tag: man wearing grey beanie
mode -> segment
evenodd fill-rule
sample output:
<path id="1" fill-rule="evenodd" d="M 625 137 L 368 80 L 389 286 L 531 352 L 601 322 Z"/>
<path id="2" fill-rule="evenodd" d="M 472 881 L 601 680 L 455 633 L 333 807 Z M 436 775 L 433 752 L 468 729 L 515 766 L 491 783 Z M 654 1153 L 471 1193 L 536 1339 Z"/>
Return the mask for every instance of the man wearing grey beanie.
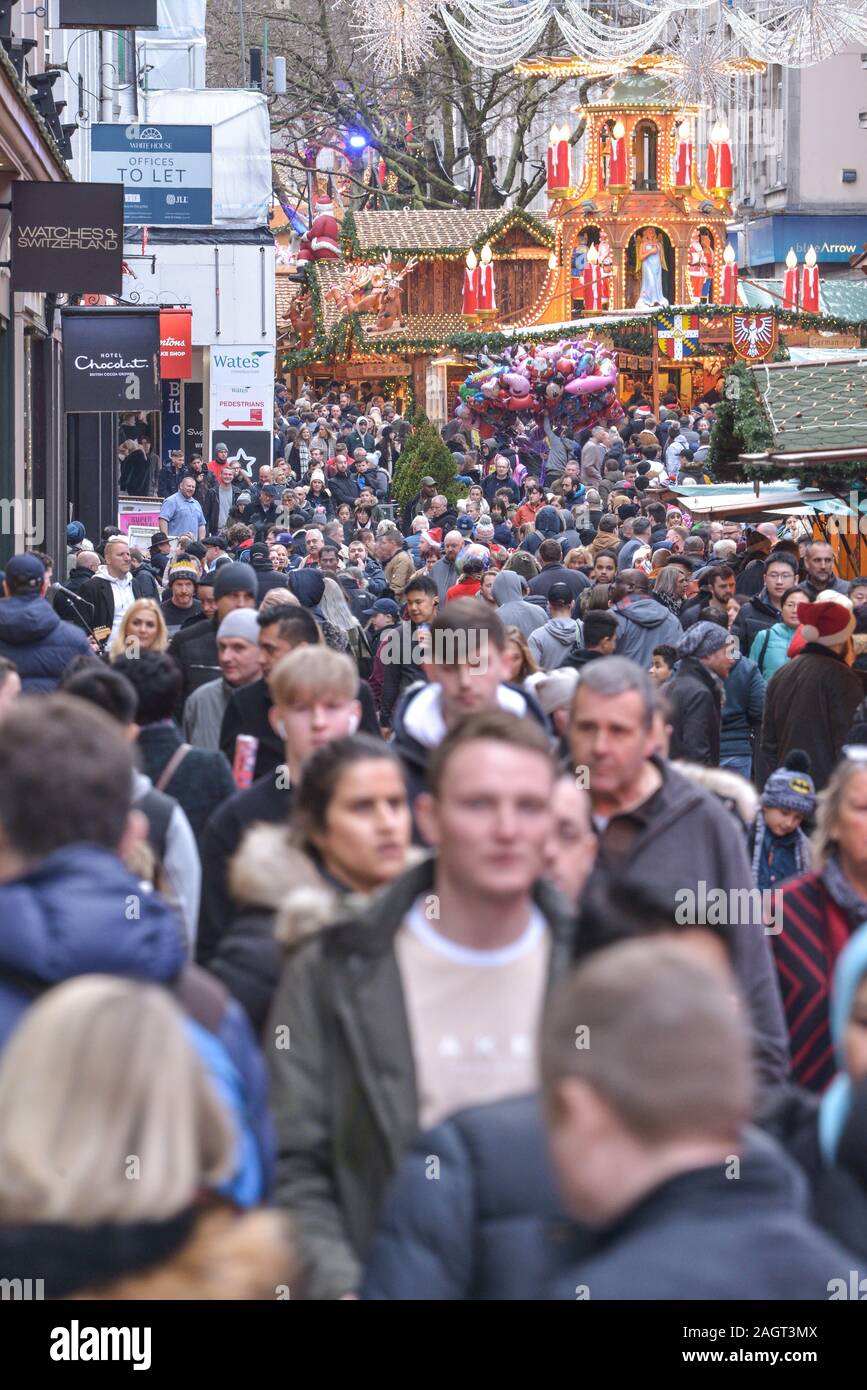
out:
<path id="1" fill-rule="evenodd" d="M 225 710 L 234 691 L 257 680 L 262 672 L 258 644 L 259 627 L 255 610 L 248 607 L 231 610 L 220 622 L 216 636 L 219 677 L 201 686 L 191 694 L 184 707 L 183 730 L 185 740 L 196 747 L 213 751 L 220 751 L 220 731 Z"/>
<path id="2" fill-rule="evenodd" d="M 666 688 L 671 703 L 672 717 L 671 760 L 681 759 L 711 767 L 718 767 L 720 760 L 720 735 L 724 680 L 734 664 L 729 651 L 729 633 L 725 627 L 709 621 L 701 621 L 687 629 L 676 648 L 680 659 Z"/>
<path id="3" fill-rule="evenodd" d="M 220 673 L 217 648 L 217 630 L 221 621 L 235 609 L 256 609 L 258 584 L 256 573 L 248 563 L 231 562 L 220 565 L 214 576 L 214 596 L 217 614 L 183 626 L 174 636 L 169 647 L 169 653 L 181 668 L 183 680 L 182 693 L 178 709 L 178 718 L 186 700 L 192 692 L 207 682 L 213 681 Z"/>

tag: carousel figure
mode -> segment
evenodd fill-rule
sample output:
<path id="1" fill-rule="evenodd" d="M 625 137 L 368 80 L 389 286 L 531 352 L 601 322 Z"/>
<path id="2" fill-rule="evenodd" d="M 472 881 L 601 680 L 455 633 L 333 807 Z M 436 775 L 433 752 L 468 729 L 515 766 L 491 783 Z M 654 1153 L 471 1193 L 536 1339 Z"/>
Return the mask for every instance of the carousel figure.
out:
<path id="1" fill-rule="evenodd" d="M 663 271 L 668 269 L 665 259 L 664 249 L 658 229 L 653 226 L 647 226 L 638 233 L 636 243 L 636 269 L 640 268 L 641 274 L 640 292 L 634 307 L 640 309 L 651 309 L 659 307 L 668 307 L 669 302 L 664 293 L 662 279 Z"/>
<path id="2" fill-rule="evenodd" d="M 688 255 L 688 270 L 692 301 L 708 303 L 712 301 L 714 263 L 714 249 L 710 232 L 703 227 L 695 232 L 690 243 Z"/>

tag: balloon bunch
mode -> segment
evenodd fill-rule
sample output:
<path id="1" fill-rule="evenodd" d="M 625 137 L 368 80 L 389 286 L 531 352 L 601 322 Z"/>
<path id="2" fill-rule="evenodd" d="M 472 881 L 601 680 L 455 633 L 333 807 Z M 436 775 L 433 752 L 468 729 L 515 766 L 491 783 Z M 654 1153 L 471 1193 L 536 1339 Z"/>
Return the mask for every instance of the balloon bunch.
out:
<path id="1" fill-rule="evenodd" d="M 487 437 L 497 432 L 514 433 L 523 413 L 538 418 L 546 415 L 551 422 L 579 429 L 601 423 L 618 424 L 625 416 L 617 395 L 618 373 L 616 355 L 608 348 L 593 341 L 563 340 L 558 343 L 510 347 L 494 358 L 480 353 L 480 369 L 469 376 L 460 387 L 457 414 Z"/>

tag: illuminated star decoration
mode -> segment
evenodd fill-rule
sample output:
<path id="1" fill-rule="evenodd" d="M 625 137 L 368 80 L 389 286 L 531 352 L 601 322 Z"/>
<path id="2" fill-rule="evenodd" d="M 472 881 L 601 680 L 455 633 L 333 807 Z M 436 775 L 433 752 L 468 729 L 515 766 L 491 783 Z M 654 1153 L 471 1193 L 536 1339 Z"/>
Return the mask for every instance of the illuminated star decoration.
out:
<path id="1" fill-rule="evenodd" d="M 350 0 L 352 28 L 356 31 L 358 48 L 366 58 L 374 61 L 380 70 L 390 75 L 415 73 L 431 54 L 440 30 L 435 18 L 436 0 Z"/>
<path id="2" fill-rule="evenodd" d="M 725 110 L 729 103 L 735 49 L 721 24 L 710 25 L 703 14 L 694 12 L 683 17 L 671 39 L 663 44 L 663 58 L 657 70 L 663 73 L 673 99 L 681 107 L 704 106 L 714 111 Z"/>

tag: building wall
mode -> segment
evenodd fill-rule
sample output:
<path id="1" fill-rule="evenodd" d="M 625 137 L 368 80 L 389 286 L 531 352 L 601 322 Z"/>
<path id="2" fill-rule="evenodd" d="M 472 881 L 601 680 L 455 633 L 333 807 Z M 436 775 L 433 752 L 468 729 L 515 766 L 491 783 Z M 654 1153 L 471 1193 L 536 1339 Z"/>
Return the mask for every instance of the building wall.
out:
<path id="1" fill-rule="evenodd" d="M 859 124 L 859 113 L 867 108 L 867 70 L 860 51 L 849 51 L 813 68 L 804 69 L 800 75 L 800 129 L 799 204 L 805 207 L 823 206 L 832 211 L 840 210 L 842 205 L 856 203 L 860 210 L 867 210 L 867 133 Z M 844 168 L 856 170 L 857 180 L 854 184 L 843 184 L 841 175 Z"/>

